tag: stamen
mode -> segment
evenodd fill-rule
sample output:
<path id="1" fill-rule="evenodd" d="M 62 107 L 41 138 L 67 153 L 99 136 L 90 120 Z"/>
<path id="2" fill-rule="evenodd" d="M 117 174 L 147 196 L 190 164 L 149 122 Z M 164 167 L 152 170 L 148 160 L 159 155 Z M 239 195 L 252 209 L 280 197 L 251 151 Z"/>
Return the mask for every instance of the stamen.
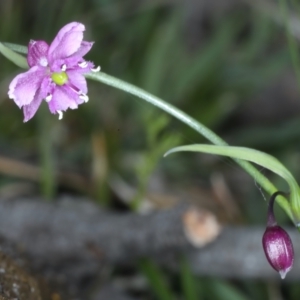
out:
<path id="1" fill-rule="evenodd" d="M 99 72 L 101 68 L 100 67 L 99 65 L 97 68 L 92 68 L 91 71 L 94 72 Z"/>
<path id="2" fill-rule="evenodd" d="M 52 94 L 48 94 L 46 98 L 45 97 L 46 102 L 50 102 L 52 99 Z"/>
<path id="3" fill-rule="evenodd" d="M 61 120 L 63 117 L 63 112 L 59 110 L 57 110 L 57 112 L 59 115 L 58 119 Z"/>
<path id="4" fill-rule="evenodd" d="M 79 95 L 83 94 L 83 92 L 71 83 L 69 82 L 67 85 L 68 89 L 69 88 L 74 92 Z"/>
<path id="5" fill-rule="evenodd" d="M 66 64 L 63 64 L 61 68 L 61 69 L 63 72 L 66 71 L 67 67 Z"/>
<path id="6" fill-rule="evenodd" d="M 10 99 L 15 100 L 16 98 L 16 96 L 10 91 L 9 91 L 8 95 Z"/>
<path id="7" fill-rule="evenodd" d="M 84 68 L 88 66 L 88 63 L 85 61 L 78 63 L 78 66 L 82 68 Z"/>
<path id="8" fill-rule="evenodd" d="M 79 94 L 79 98 L 83 100 L 85 100 L 83 101 L 87 103 L 89 101 L 89 97 L 85 94 L 83 92 L 80 96 Z"/>
<path id="9" fill-rule="evenodd" d="M 47 67 L 48 65 L 48 61 L 46 57 L 41 57 L 39 61 L 40 65 L 44 67 Z"/>

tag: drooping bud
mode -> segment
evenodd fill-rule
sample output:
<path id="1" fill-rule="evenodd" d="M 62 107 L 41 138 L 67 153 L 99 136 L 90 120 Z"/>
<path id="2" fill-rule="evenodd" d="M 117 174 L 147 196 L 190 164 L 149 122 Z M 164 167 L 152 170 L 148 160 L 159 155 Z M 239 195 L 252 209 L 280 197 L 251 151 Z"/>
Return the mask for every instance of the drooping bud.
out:
<path id="1" fill-rule="evenodd" d="M 292 242 L 289 236 L 286 231 L 279 226 L 275 226 L 271 227 L 267 227 L 267 228 L 263 236 L 263 246 L 266 257 L 271 266 L 277 271 L 278 271 L 282 279 L 284 279 L 287 273 L 291 270 L 293 263 L 294 259 L 294 255 Z"/>
<path id="2" fill-rule="evenodd" d="M 262 242 L 264 251 L 267 259 L 271 266 L 277 271 L 278 271 L 282 279 L 284 279 L 286 275 L 291 269 L 293 265 L 294 257 L 294 252 L 292 242 L 289 236 L 286 231 L 277 225 L 274 214 L 273 209 L 274 201 L 277 195 L 287 195 L 284 193 L 278 191 L 272 195 L 269 201 L 268 216 L 267 228 L 263 236 Z"/>

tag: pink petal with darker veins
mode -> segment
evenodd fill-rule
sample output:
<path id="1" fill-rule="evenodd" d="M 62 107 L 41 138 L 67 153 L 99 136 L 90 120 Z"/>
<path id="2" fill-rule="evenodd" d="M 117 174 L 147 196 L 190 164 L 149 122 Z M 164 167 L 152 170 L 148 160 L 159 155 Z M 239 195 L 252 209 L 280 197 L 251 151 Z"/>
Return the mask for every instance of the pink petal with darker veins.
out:
<path id="1" fill-rule="evenodd" d="M 81 74 L 88 73 L 90 72 L 93 67 L 94 69 L 94 65 L 92 62 L 84 61 L 82 57 L 76 56 L 72 56 L 65 59 L 59 59 L 54 61 L 51 65 L 51 72 L 61 72 L 62 70 L 62 66 L 66 64 L 67 70 L 69 70 L 76 71 Z M 84 65 L 80 66 L 80 63 L 84 63 Z"/>
<path id="2" fill-rule="evenodd" d="M 32 102 L 28 105 L 24 105 L 23 108 L 24 118 L 24 122 L 26 122 L 28 121 L 34 116 L 38 109 L 43 99 L 46 98 L 47 94 L 50 92 L 51 86 L 51 79 L 47 77 L 45 77 L 42 82 L 40 87 L 37 91 Z"/>
<path id="3" fill-rule="evenodd" d="M 84 67 L 78 67 L 77 66 L 76 71 L 81 74 L 85 74 L 91 72 L 92 69 L 96 67 L 95 66 L 94 63 L 88 61 L 84 61 L 86 62 L 86 66 Z"/>
<path id="4" fill-rule="evenodd" d="M 57 59 L 65 58 L 77 52 L 80 48 L 83 38 L 83 32 L 85 29 L 85 27 L 82 23 L 72 22 L 63 27 L 59 32 L 51 44 L 49 50 L 48 55 L 52 63 L 56 58 Z"/>
<path id="5" fill-rule="evenodd" d="M 73 71 L 67 71 L 67 73 L 69 80 L 70 84 L 71 84 L 81 91 L 82 93 L 86 94 L 88 90 L 87 87 L 87 83 L 85 77 L 76 70 L 71 70 Z"/>
<path id="6" fill-rule="evenodd" d="M 65 89 L 65 87 L 59 87 L 57 86 L 53 94 L 52 99 L 48 104 L 51 113 L 56 114 L 58 110 L 59 111 L 66 111 L 68 108 L 75 109 L 78 107 L 76 100 L 76 95 L 74 92 L 74 97 L 72 97 L 72 94 L 68 93 Z"/>
<path id="7" fill-rule="evenodd" d="M 80 61 L 82 61 L 82 58 L 77 56 L 73 56 L 63 59 L 58 59 L 54 61 L 51 65 L 51 71 L 54 72 L 61 72 L 62 70 L 62 66 L 65 65 L 66 65 L 67 69 L 73 68 L 77 68 Z"/>
<path id="8" fill-rule="evenodd" d="M 47 76 L 45 68 L 37 67 L 39 66 L 34 66 L 26 72 L 18 75 L 13 79 L 9 86 L 9 90 L 8 95 L 10 99 L 13 99 L 16 104 L 21 108 L 22 106 L 30 104 L 33 100 L 35 95 L 41 84 L 44 78 Z"/>
<path id="9" fill-rule="evenodd" d="M 92 42 L 82 41 L 80 46 L 79 49 L 71 56 L 78 56 L 82 57 L 89 52 L 92 47 L 94 43 L 95 42 Z"/>
<path id="10" fill-rule="evenodd" d="M 45 67 L 48 66 L 48 58 L 47 60 L 49 46 L 48 45 L 45 41 L 35 41 L 31 40 L 29 43 L 28 50 L 27 61 L 30 67 L 37 65 Z"/>
<path id="11" fill-rule="evenodd" d="M 75 30 L 80 31 L 85 31 L 85 27 L 83 24 L 76 22 L 71 22 L 60 29 L 60 30 L 51 44 L 49 52 L 52 53 L 53 51 L 60 43 L 65 34 L 75 29 Z"/>

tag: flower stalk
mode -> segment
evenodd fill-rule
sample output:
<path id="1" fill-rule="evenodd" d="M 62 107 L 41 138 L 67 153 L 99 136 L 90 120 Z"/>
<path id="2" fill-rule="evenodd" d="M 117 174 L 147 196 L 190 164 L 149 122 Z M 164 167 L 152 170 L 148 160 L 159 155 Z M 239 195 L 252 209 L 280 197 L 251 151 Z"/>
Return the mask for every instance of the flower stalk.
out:
<path id="1" fill-rule="evenodd" d="M 124 81 L 102 72 L 97 73 L 91 73 L 85 74 L 85 77 L 105 84 L 126 92 L 135 96 L 157 107 L 171 115 L 187 125 L 202 135 L 213 144 L 221 146 L 228 146 L 228 144 L 211 130 L 193 118 L 172 105 L 157 97 L 149 93 L 144 90 Z M 234 159 L 238 165 L 240 165 L 249 175 L 253 177 L 255 181 L 265 189 L 269 194 L 273 194 L 277 190 L 275 186 L 261 173 L 250 163 L 244 160 Z M 278 201 L 279 204 L 293 221 L 294 219 L 289 203 L 283 196 L 279 196 Z"/>
<path id="2" fill-rule="evenodd" d="M 133 85 L 102 72 L 98 72 L 100 68 L 93 68 L 92 63 L 85 61 L 82 57 L 90 48 L 92 43 L 82 41 L 82 33 L 84 30 L 84 25 L 74 22 L 63 27 L 58 34 L 50 46 L 49 50 L 56 48 L 57 55 L 49 57 L 48 53 L 45 57 L 47 61 L 40 55 L 41 51 L 34 52 L 23 46 L 6 43 L 0 43 L 0 52 L 19 66 L 24 68 L 29 67 L 24 57 L 16 53 L 28 54 L 27 58 L 31 68 L 41 67 L 47 62 L 53 64 L 50 75 L 48 72 L 48 77 L 52 83 L 52 89 L 47 91 L 47 80 L 44 80 L 44 84 L 37 85 L 43 93 L 44 100 L 48 103 L 49 108 L 52 113 L 57 113 L 61 119 L 65 110 L 69 108 L 74 109 L 80 104 L 89 101 L 86 94 L 87 88 L 85 84 L 85 79 L 75 80 L 70 79 L 70 71 L 69 59 L 74 53 L 79 52 L 81 59 L 77 61 L 76 68 L 89 69 L 88 72 L 81 72 L 87 79 L 91 79 L 119 89 L 136 96 L 141 99 L 159 108 L 173 116 L 193 129 L 202 135 L 212 143 L 219 146 L 228 146 L 228 144 L 212 131 L 196 120 L 170 104 Z M 300 223 L 300 195 L 298 186 L 292 176 L 288 179 L 289 186 L 292 181 L 293 190 L 291 188 L 291 204 L 281 195 L 278 196 L 278 203 L 285 211 L 297 227 Z M 246 161 L 235 158 L 233 159 L 261 186 L 270 194 L 274 193 L 277 189 L 273 184 L 250 163 Z M 28 103 L 21 103 L 18 99 L 19 93 L 14 93 L 19 86 L 16 82 L 11 84 L 10 95 L 20 107 L 23 105 L 23 111 L 28 105 Z M 24 112 L 25 116 L 25 121 L 29 120 L 35 113 L 39 106 L 42 97 L 39 97 L 39 101 L 35 101 L 27 112 Z M 76 44 L 81 43 L 79 49 L 71 47 L 67 41 L 68 33 L 77 35 Z M 56 101 L 55 93 L 59 93 L 67 87 L 71 89 L 71 94 L 64 93 L 64 101 Z M 62 60 L 54 63 L 58 54 Z M 74 26 L 78 28 L 73 31 Z"/>

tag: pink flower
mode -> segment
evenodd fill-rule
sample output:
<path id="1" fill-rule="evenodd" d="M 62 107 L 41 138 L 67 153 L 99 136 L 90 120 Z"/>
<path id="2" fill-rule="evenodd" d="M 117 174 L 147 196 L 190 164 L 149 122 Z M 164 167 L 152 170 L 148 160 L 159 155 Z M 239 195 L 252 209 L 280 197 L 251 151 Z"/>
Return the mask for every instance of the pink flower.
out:
<path id="1" fill-rule="evenodd" d="M 29 41 L 27 61 L 30 68 L 27 72 L 17 75 L 12 81 L 9 87 L 8 97 L 13 100 L 21 109 L 23 106 L 24 122 L 30 120 L 35 114 L 44 99 L 47 103 L 52 114 L 59 113 L 59 119 L 62 119 L 63 114 L 68 108 L 72 109 L 76 109 L 78 105 L 88 101 L 86 80 L 83 74 L 92 71 L 99 71 L 100 67 L 94 69 L 94 64 L 83 59 L 83 57 L 91 48 L 94 42 L 89 42 L 83 41 L 83 33 L 85 29 L 84 24 L 73 22 L 66 25 L 60 30 L 50 46 L 44 41 Z"/>

